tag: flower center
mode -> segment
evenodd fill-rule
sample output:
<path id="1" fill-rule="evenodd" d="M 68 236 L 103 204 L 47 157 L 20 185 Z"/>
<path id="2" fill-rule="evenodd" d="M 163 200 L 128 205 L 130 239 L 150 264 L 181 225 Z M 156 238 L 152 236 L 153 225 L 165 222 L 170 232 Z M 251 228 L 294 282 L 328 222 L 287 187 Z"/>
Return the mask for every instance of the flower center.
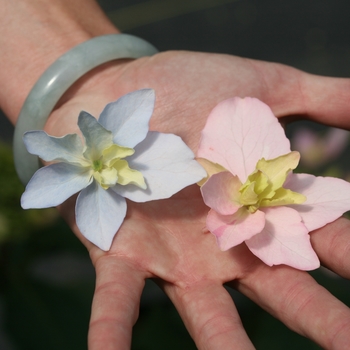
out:
<path id="1" fill-rule="evenodd" d="M 261 207 L 277 206 L 293 204 L 300 204 L 306 201 L 306 197 L 305 196 L 282 187 L 286 180 L 289 173 L 298 165 L 300 158 L 300 154 L 297 152 L 291 152 L 287 154 L 270 160 L 260 159 L 256 166 L 256 170 L 250 175 L 248 177 L 245 183 L 239 189 L 240 194 L 239 199 L 240 204 L 246 207 L 250 213 L 254 213 Z"/>
<path id="2" fill-rule="evenodd" d="M 105 189 L 106 189 L 117 184 L 124 185 L 132 184 L 144 189 L 148 188 L 141 172 L 130 168 L 128 162 L 124 158 L 133 154 L 135 149 L 120 146 L 116 144 L 113 144 L 106 148 L 99 154 L 99 158 L 91 160 L 92 175 L 97 182 Z"/>
<path id="3" fill-rule="evenodd" d="M 101 159 L 97 159 L 99 160 L 95 160 L 92 162 L 92 166 L 93 170 L 98 172 L 102 170 L 103 166 L 103 163 Z"/>

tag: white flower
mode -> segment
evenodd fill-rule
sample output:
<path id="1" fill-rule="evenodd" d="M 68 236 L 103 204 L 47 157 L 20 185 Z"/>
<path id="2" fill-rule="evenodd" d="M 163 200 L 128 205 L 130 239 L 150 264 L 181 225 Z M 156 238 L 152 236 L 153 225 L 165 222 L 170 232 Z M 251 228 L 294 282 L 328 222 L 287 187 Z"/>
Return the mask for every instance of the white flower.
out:
<path id="1" fill-rule="evenodd" d="M 121 225 L 126 214 L 126 198 L 136 202 L 140 202 L 168 198 L 185 187 L 197 182 L 206 175 L 205 171 L 194 159 L 194 154 L 177 135 L 148 131 L 148 124 L 153 111 L 155 99 L 154 91 L 148 88 L 130 93 L 105 107 L 98 120 L 86 112 L 80 112 L 78 125 L 85 140 L 85 146 L 77 134 L 69 134 L 59 138 L 50 136 L 43 131 L 31 131 L 24 134 L 24 142 L 29 152 L 37 155 L 46 162 L 56 162 L 38 170 L 29 182 L 21 199 L 21 204 L 24 209 L 53 207 L 59 205 L 74 194 L 80 191 L 76 204 L 76 223 L 82 234 L 90 241 L 103 250 L 108 250 L 116 233 Z"/>

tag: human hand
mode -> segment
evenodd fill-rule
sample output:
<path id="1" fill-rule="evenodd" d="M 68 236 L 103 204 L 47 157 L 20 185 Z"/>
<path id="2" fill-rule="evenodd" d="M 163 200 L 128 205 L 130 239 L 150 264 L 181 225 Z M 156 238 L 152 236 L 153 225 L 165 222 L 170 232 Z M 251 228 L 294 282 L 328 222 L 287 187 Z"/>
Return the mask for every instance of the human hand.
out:
<path id="1" fill-rule="evenodd" d="M 60 209 L 63 215 L 88 249 L 96 269 L 97 279 L 90 326 L 89 343 L 91 349 L 110 348 L 126 349 L 130 347 L 131 329 L 137 318 L 140 297 L 145 278 L 155 278 L 174 303 L 198 347 L 202 349 L 234 348 L 247 349 L 254 347 L 245 333 L 232 300 L 224 288 L 224 282 L 238 289 L 282 321 L 292 329 L 312 339 L 325 348 L 343 349 L 349 341 L 350 311 L 310 277 L 307 273 L 284 266 L 268 267 L 241 245 L 223 253 L 219 250 L 212 235 L 203 230 L 208 209 L 203 203 L 197 186 L 191 186 L 169 199 L 141 204 L 128 202 L 128 213 L 108 252 L 103 252 L 82 237 L 74 224 L 74 197 L 63 204 Z M 279 118 L 296 115 L 309 117 L 321 122 L 350 128 L 348 100 L 349 81 L 344 79 L 318 78 L 285 66 L 222 55 L 181 52 L 167 52 L 152 57 L 108 64 L 94 71 L 73 87 L 63 98 L 47 124 L 47 133 L 58 136 L 77 130 L 75 121 L 81 109 L 97 116 L 105 105 L 128 92 L 143 88 L 155 88 L 157 101 L 150 129 L 178 134 L 195 152 L 198 146 L 200 134 L 210 110 L 220 101 L 233 96 L 254 96 L 267 103 Z M 349 222 L 341 219 L 311 234 L 312 243 L 323 264 L 345 277 L 350 277 L 349 250 Z"/>

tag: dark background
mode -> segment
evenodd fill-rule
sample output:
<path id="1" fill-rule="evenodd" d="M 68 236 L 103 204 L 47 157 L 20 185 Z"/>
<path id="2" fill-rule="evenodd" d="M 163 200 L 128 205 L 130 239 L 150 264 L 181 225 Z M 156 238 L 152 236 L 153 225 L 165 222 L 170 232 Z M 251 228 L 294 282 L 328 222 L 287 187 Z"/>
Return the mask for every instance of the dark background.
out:
<path id="1" fill-rule="evenodd" d="M 160 50 L 190 50 L 225 53 L 287 64 L 311 73 L 333 76 L 350 77 L 350 20 L 350 1 L 342 0 L 164 0 L 133 1 L 129 0 L 99 0 L 100 4 L 120 29 L 148 40 Z M 23 190 L 13 170 L 11 148 L 12 128 L 4 117 L 0 117 L 0 160 L 2 165 L 0 175 L 0 350 L 23 349 L 60 349 L 73 350 L 86 349 L 86 339 L 91 301 L 94 285 L 94 272 L 85 249 L 76 239 L 54 210 L 24 211 L 19 208 L 19 198 Z M 133 346 L 134 350 L 187 349 L 196 349 L 172 305 L 153 282 L 148 281 L 142 301 L 140 318 L 134 329 Z M 315 344 L 290 331 L 279 322 L 241 295 L 231 292 L 249 335 L 258 349 L 320 349 Z M 323 269 L 311 273 L 319 281 L 350 306 L 350 283 Z M 340 159 L 317 169 L 310 169 L 316 173 L 324 173 L 331 168 L 342 174 L 346 174 L 348 163 L 345 151 Z M 311 127 L 322 135 L 326 131 L 308 123 L 306 127 Z M 293 126 L 288 133 L 292 136 L 298 131 L 298 126 Z"/>

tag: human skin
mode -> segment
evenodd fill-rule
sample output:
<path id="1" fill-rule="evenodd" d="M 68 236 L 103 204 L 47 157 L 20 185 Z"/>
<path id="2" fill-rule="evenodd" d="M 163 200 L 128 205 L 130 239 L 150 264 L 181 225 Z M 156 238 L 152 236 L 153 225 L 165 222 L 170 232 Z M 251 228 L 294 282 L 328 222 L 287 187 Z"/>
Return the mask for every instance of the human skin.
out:
<path id="1" fill-rule="evenodd" d="M 138 316 L 140 297 L 146 278 L 154 278 L 172 300 L 199 349 L 249 349 L 254 348 L 243 328 L 234 303 L 223 286 L 224 282 L 246 295 L 296 332 L 308 337 L 327 349 L 345 349 L 350 341 L 350 310 L 311 278 L 309 274 L 286 266 L 267 267 L 242 244 L 223 253 L 218 249 L 214 236 L 204 230 L 208 208 L 204 205 L 197 185 L 187 188 L 169 199 L 144 204 L 129 202 L 127 217 L 115 238 L 109 252 L 103 252 L 83 238 L 76 227 L 74 217 L 74 197 L 59 207 L 60 212 L 89 251 L 97 276 L 89 333 L 89 349 L 130 349 L 132 327 Z M 232 96 L 254 96 L 268 104 L 277 117 L 287 120 L 304 117 L 326 124 L 350 129 L 350 107 L 348 103 L 350 92 L 350 80 L 319 77 L 307 74 L 286 66 L 224 55 L 184 52 L 167 52 L 135 60 L 120 60 L 99 67 L 83 77 L 62 98 L 46 125 L 46 132 L 57 136 L 77 131 L 76 121 L 80 111 L 85 110 L 97 117 L 106 104 L 131 91 L 142 88 L 154 88 L 156 93 L 156 104 L 150 127 L 153 130 L 178 134 L 195 152 L 208 114 L 217 103 Z M 0 106 L 14 124 L 26 96 L 39 75 L 60 55 L 78 43 L 98 35 L 118 32 L 92 1 L 11 1 L 0 0 L 0 19 L 11 16 L 15 23 L 0 21 L 0 48 L 0 61 L 4 69 L 0 71 L 0 81 L 7 81 L 0 93 Z M 323 264 L 343 277 L 350 278 L 350 223 L 342 218 L 310 234 L 312 243 Z M 16 37 L 16 43 L 10 43 L 8 37 Z M 21 21 L 25 26 L 15 26 Z"/>

